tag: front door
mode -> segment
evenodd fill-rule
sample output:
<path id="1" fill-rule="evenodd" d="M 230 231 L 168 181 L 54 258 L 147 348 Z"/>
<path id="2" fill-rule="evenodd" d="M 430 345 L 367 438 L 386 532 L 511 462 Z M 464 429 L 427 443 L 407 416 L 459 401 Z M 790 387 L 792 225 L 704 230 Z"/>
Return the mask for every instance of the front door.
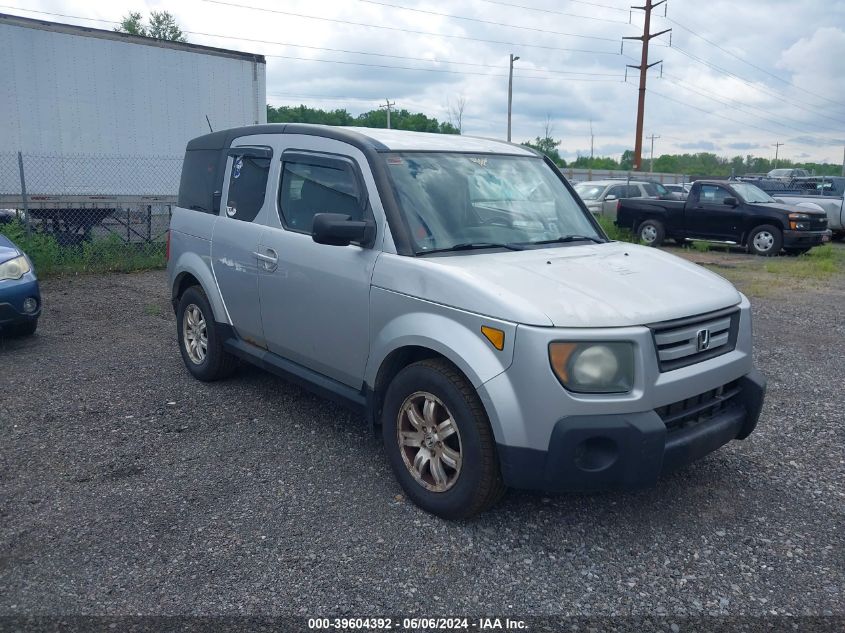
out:
<path id="1" fill-rule="evenodd" d="M 269 350 L 279 355 L 352 387 L 361 388 L 369 350 L 369 294 L 371 277 L 379 251 L 357 245 L 339 246 L 317 244 L 310 236 L 314 215 L 321 212 L 342 213 L 359 220 L 371 214 L 367 192 L 358 162 L 340 156 L 358 151 L 337 141 L 318 140 L 310 142 L 337 144 L 332 154 L 303 151 L 287 151 L 282 154 L 281 176 L 276 204 L 277 216 L 271 220 L 261 238 L 259 252 L 278 261 L 275 266 L 267 265 L 258 273 L 263 324 Z"/>
<path id="2" fill-rule="evenodd" d="M 227 311 L 238 336 L 251 344 L 264 347 L 265 343 L 259 306 L 258 266 L 259 260 L 256 255 L 264 226 L 260 223 L 271 160 L 255 148 L 232 149 L 227 162 L 227 169 L 223 184 L 221 217 L 215 224 L 211 251 L 213 271 Z M 241 151 L 250 155 L 238 155 L 236 151 Z"/>
<path id="3" fill-rule="evenodd" d="M 699 187 L 698 199 L 687 203 L 689 211 L 686 220 L 687 236 L 691 238 L 699 238 L 715 240 L 736 240 L 741 232 L 741 213 L 738 208 L 724 203 L 725 198 L 734 197 L 733 193 L 725 187 L 711 184 L 704 184 Z"/>

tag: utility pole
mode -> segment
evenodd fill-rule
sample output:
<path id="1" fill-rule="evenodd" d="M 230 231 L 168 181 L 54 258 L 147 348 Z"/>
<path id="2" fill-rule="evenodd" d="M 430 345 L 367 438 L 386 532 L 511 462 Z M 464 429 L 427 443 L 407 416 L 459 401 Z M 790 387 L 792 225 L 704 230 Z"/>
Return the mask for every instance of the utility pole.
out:
<path id="1" fill-rule="evenodd" d="M 653 134 L 649 137 L 651 141 L 650 164 L 649 172 L 653 174 L 654 172 L 654 143 L 655 139 L 659 139 L 662 137 Z"/>
<path id="2" fill-rule="evenodd" d="M 386 98 L 386 105 L 380 105 L 379 108 L 386 108 L 387 118 L 387 129 L 391 129 L 391 107 L 395 106 L 395 102 L 391 102 Z"/>
<path id="3" fill-rule="evenodd" d="M 591 147 L 591 152 L 590 157 L 591 161 L 590 165 L 592 168 L 592 162 L 594 158 L 594 137 L 593 133 L 592 120 L 590 120 L 590 125 Z"/>
<path id="4" fill-rule="evenodd" d="M 775 162 L 774 167 L 776 170 L 778 166 L 779 148 L 785 144 L 783 143 L 777 142 L 777 143 L 773 145 L 776 149 Z"/>
<path id="5" fill-rule="evenodd" d="M 510 53 L 509 70 L 508 93 L 507 129 L 507 141 L 511 142 L 511 127 L 512 105 L 513 70 L 514 62 L 520 59 L 520 57 Z"/>
<path id="6" fill-rule="evenodd" d="M 648 64 L 649 41 L 672 30 L 668 29 L 654 34 L 650 33 L 650 27 L 652 10 L 666 2 L 665 0 L 654 3 L 650 0 L 645 0 L 645 5 L 641 7 L 632 5 L 631 9 L 643 10 L 645 14 L 643 35 L 638 37 L 624 37 L 623 39 L 641 40 L 642 44 L 641 63 L 637 66 L 628 64 L 628 67 L 640 70 L 637 122 L 633 169 L 641 170 L 642 160 L 643 130 L 647 75 L 649 68 L 661 63 L 663 60 Z"/>

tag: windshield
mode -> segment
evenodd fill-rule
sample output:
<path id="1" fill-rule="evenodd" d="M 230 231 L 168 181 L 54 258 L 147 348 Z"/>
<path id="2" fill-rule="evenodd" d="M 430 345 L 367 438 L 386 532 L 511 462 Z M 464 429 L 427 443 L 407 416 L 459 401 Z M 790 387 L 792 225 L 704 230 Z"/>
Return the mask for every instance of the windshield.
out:
<path id="1" fill-rule="evenodd" d="M 575 186 L 575 190 L 582 200 L 597 200 L 605 189 L 607 187 L 603 185 L 594 185 L 587 183 L 582 183 Z"/>
<path id="2" fill-rule="evenodd" d="M 746 183 L 734 183 L 733 188 L 738 195 L 748 203 L 775 203 L 776 201 L 770 196 L 758 187 L 754 185 Z"/>
<path id="3" fill-rule="evenodd" d="M 540 159 L 532 157 L 453 153 L 403 153 L 386 154 L 385 159 L 401 209 L 418 253 L 470 245 L 518 244 L 525 245 L 554 241 L 573 235 L 604 241 L 577 202 L 554 172 Z"/>
<path id="4" fill-rule="evenodd" d="M 770 177 L 782 177 L 789 176 L 793 173 L 791 169 L 777 169 L 769 172 L 768 175 Z"/>

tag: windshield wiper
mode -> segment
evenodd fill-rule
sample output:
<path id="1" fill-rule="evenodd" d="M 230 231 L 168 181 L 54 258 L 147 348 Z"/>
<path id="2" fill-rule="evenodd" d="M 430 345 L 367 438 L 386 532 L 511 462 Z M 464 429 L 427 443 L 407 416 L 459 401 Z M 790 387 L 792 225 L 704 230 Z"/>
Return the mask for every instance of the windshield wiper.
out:
<path id="1" fill-rule="evenodd" d="M 473 250 L 477 249 L 498 248 L 503 248 L 514 251 L 520 251 L 525 250 L 523 246 L 518 243 L 503 243 L 481 242 L 461 243 L 448 247 L 421 251 L 417 253 L 420 255 L 425 255 L 433 253 Z"/>
<path id="2" fill-rule="evenodd" d="M 526 244 L 537 245 L 559 243 L 566 243 L 580 241 L 591 241 L 595 243 L 605 243 L 605 241 L 599 238 L 595 237 L 580 235 L 566 235 L 554 239 L 530 242 L 522 242 L 519 244 Z"/>

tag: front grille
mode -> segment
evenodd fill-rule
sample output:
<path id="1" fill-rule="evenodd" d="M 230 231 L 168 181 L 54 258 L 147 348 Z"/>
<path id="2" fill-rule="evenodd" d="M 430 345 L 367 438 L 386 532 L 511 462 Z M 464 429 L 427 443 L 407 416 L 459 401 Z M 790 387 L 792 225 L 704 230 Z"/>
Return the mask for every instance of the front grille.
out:
<path id="1" fill-rule="evenodd" d="M 739 322 L 739 311 L 736 307 L 709 314 L 650 325 L 657 353 L 660 371 L 665 372 L 683 367 L 730 352 L 735 348 Z"/>
<path id="2" fill-rule="evenodd" d="M 818 216 L 812 215 L 814 216 L 810 216 L 810 225 L 809 230 L 814 231 L 820 231 L 828 229 L 828 220 L 826 217 Z"/>
<path id="3" fill-rule="evenodd" d="M 738 380 L 709 391 L 656 409 L 656 411 L 666 425 L 668 434 L 705 422 L 728 409 L 739 405 L 736 401 L 736 397 L 740 392 Z"/>

